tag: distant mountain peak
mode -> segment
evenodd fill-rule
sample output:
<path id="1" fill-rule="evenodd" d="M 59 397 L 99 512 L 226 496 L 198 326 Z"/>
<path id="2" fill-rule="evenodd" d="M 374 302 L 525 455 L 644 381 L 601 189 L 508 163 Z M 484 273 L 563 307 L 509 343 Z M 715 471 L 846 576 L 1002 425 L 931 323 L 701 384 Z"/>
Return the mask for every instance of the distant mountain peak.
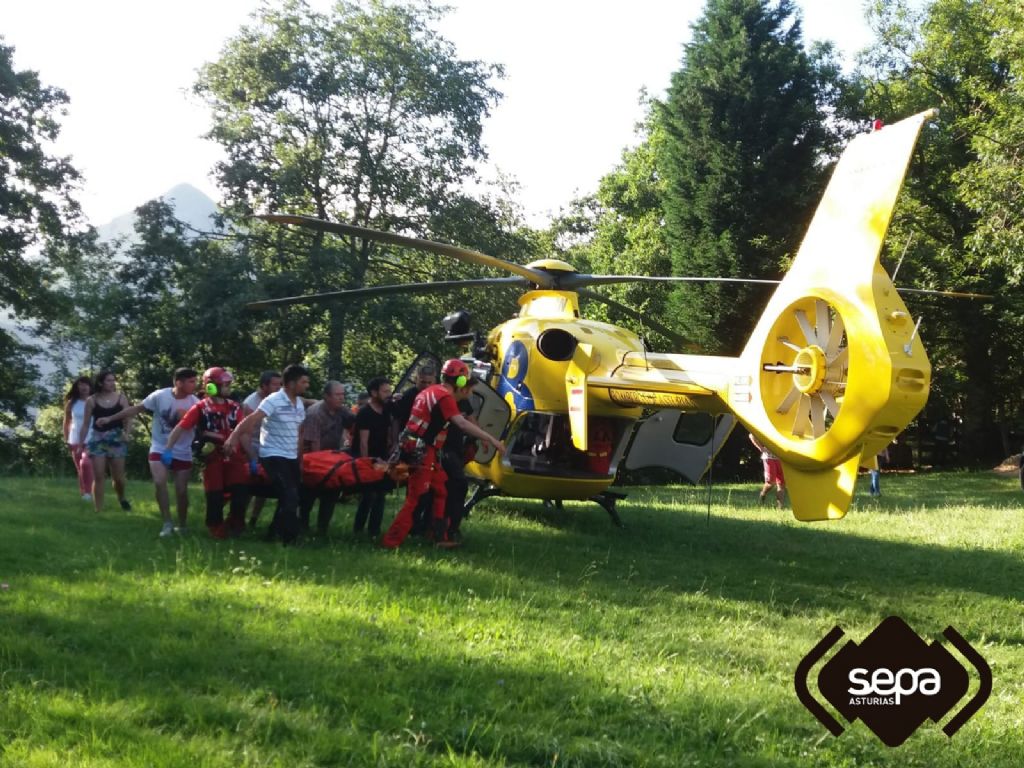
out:
<path id="1" fill-rule="evenodd" d="M 211 217 L 217 213 L 217 205 L 208 195 L 189 183 L 180 183 L 156 198 L 166 200 L 171 206 L 176 217 L 194 229 L 201 231 L 209 231 L 215 228 Z M 135 236 L 134 226 L 136 219 L 135 212 L 131 211 L 118 216 L 97 228 L 100 240 L 109 241 L 126 236 L 130 242 Z M 140 205 L 148 201 L 140 201 Z"/>

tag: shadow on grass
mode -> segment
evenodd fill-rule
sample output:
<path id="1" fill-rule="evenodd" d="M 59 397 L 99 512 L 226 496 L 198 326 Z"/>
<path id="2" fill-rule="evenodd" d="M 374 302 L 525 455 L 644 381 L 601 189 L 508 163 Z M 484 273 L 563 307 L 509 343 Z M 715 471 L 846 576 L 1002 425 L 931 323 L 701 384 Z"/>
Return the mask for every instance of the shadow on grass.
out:
<path id="1" fill-rule="evenodd" d="M 1019 600 L 1019 584 L 1024 583 L 1024 560 L 1010 553 L 978 547 L 948 546 L 875 538 L 852 532 L 855 510 L 847 522 L 799 524 L 782 511 L 776 521 L 714 514 L 707 524 L 698 488 L 660 491 L 622 504 L 626 530 L 611 527 L 604 512 L 595 504 L 567 504 L 564 512 L 546 510 L 538 503 L 505 500 L 476 511 L 466 526 L 468 545 L 452 554 L 436 552 L 411 539 L 394 558 L 344 534 L 327 548 L 286 550 L 252 536 L 231 542 L 213 542 L 198 532 L 185 541 L 156 540 L 154 521 L 143 514 L 68 512 L 18 514 L 0 519 L 0 558 L 22 572 L 59 572 L 65 580 L 92 580 L 96 571 L 112 573 L 174 571 L 183 556 L 228 571 L 235 551 L 245 549 L 267 562 L 264 573 L 286 573 L 296 578 L 314 580 L 300 571 L 304 564 L 314 573 L 330 568 L 341 581 L 371 571 L 384 586 L 403 569 L 421 570 L 426 585 L 437 561 L 451 561 L 459 569 L 457 577 L 485 592 L 508 588 L 508 578 L 530 582 L 560 601 L 585 586 L 590 596 L 630 606 L 653 590 L 676 592 L 708 592 L 728 599 L 769 603 L 780 611 L 839 610 L 863 605 L 866 600 L 897 607 L 906 595 L 947 591 Z M 930 489 L 935 475 L 894 487 L 884 501 L 900 511 L 899 498 L 924 506 L 934 497 L 957 503 L 951 494 L 978 500 L 986 476 L 957 475 L 951 490 Z M 985 502 L 992 508 L 1020 499 L 1007 484 L 989 490 Z M 749 486 L 716 490 L 718 503 L 725 494 L 739 499 L 750 495 Z M 335 530 L 346 530 L 354 506 L 336 511 Z M 558 517 L 561 527 L 539 531 L 533 517 Z M 528 510 L 526 517 L 494 511 L 508 508 Z M 969 513 L 983 516 L 984 506 Z"/>
<path id="2" fill-rule="evenodd" d="M 468 546 L 448 555 L 411 542 L 398 553 L 385 553 L 343 538 L 328 548 L 287 550 L 255 540 L 223 543 L 197 536 L 185 541 L 159 541 L 152 514 L 89 513 L 60 504 L 43 507 L 59 490 L 32 492 L 31 505 L 0 516 L 0 557 L 4 579 L 32 594 L 4 607 L 2 689 L 8 696 L 5 741 L 50 739 L 77 747 L 93 733 L 105 733 L 112 756 L 148 743 L 154 765 L 196 764 L 195 754 L 175 759 L 183 743 L 223 755 L 209 764 L 229 764 L 249 747 L 260 748 L 290 764 L 377 764 L 385 753 L 394 764 L 421 764 L 475 752 L 501 763 L 579 765 L 679 765 L 689 757 L 719 764 L 791 765 L 824 762 L 811 745 L 823 732 L 789 694 L 788 660 L 771 670 L 760 645 L 745 646 L 736 607 L 758 617 L 857 610 L 875 617 L 879 607 L 942 591 L 1016 601 L 1024 565 L 1007 552 L 877 539 L 838 525 L 806 526 L 787 521 L 714 516 L 709 527 L 692 492 L 665 491 L 623 505 L 631 527 L 620 533 L 597 506 L 567 507 L 562 528 L 541 530 L 530 520 L 483 511 L 470 522 Z M 712 694 L 703 689 L 661 690 L 623 664 L 611 678 L 599 664 L 549 653 L 468 647 L 458 626 L 488 624 L 465 606 L 469 593 L 508 602 L 502 620 L 529 625 L 532 640 L 578 631 L 608 641 L 641 642 L 637 625 L 650 609 L 664 611 L 681 637 L 691 616 L 675 612 L 684 598 L 695 612 L 736 622 L 735 634 L 695 641 L 678 663 L 696 676 L 699 658 L 726 681 L 741 667 L 775 679 L 768 702 L 739 685 Z M 371 593 L 368 610 L 290 606 L 292 588 L 326 601 L 356 595 L 363 584 Z M 852 739 L 862 757 L 882 754 L 869 735 L 853 733 L 834 752 L 838 758 Z M 893 486 L 890 498 L 923 499 L 928 489 Z M 429 610 L 457 626 L 431 627 L 417 612 Z M 650 668 L 653 646 L 641 645 L 639 664 Z M 579 627 L 575 607 L 599 608 Z M 347 526 L 352 508 L 340 508 L 336 526 Z M 241 560 L 240 548 L 261 561 Z M 1016 629 L 1005 638 L 1021 643 Z"/>
<path id="3" fill-rule="evenodd" d="M 8 698 L 7 744 L 44 735 L 58 748 L 136 761 L 141 753 L 153 765 L 190 765 L 215 746 L 225 763 L 260 747 L 291 760 L 316 764 L 373 764 L 385 753 L 409 766 L 451 754 L 474 755 L 525 765 L 675 765 L 688 756 L 742 765 L 758 750 L 757 731 L 784 732 L 794 738 L 792 756 L 751 757 L 751 765 L 790 765 L 800 746 L 818 737 L 817 729 L 796 703 L 758 702 L 741 691 L 668 696 L 639 681 L 604 679 L 595 668 L 571 670 L 553 659 L 525 666 L 513 660 L 472 657 L 459 648 L 431 642 L 414 618 L 386 622 L 322 616 L 304 623 L 286 608 L 264 599 L 251 606 L 261 622 L 253 626 L 215 595 L 197 597 L 178 593 L 122 599 L 112 595 L 133 593 L 131 583 L 110 584 L 112 594 L 91 598 L 76 596 L 72 606 L 58 600 L 7 614 L 5 629 L 15 640 L 6 648 L 6 672 L 0 690 L 32 689 L 32 700 Z M 751 717 L 758 721 L 756 732 L 743 725 Z"/>
<path id="4" fill-rule="evenodd" d="M 622 532 L 608 526 L 601 510 L 583 505 L 566 508 L 566 526 L 556 546 L 538 539 L 538 533 L 514 524 L 502 529 L 500 546 L 488 548 L 486 566 L 499 573 L 516 568 L 516 563 L 549 560 L 535 570 L 542 573 L 557 568 L 591 587 L 605 587 L 601 597 L 615 600 L 624 590 L 624 573 L 632 590 L 665 588 L 671 591 L 710 591 L 727 599 L 777 603 L 784 614 L 794 604 L 801 610 L 821 609 L 832 612 L 876 599 L 880 606 L 897 607 L 903 597 L 940 592 L 985 595 L 1000 599 L 1020 600 L 1019 584 L 1024 582 L 1024 560 L 1009 551 L 991 549 L 980 531 L 973 546 L 951 546 L 878 538 L 853 531 L 863 510 L 853 509 L 845 522 L 805 524 L 794 522 L 786 510 L 775 520 L 722 516 L 717 507 L 725 498 L 751 499 L 755 492 L 748 487 L 716 489 L 711 519 L 707 521 L 701 489 L 681 489 L 682 507 L 667 492 L 632 500 L 620 506 L 628 527 Z M 886 497 L 869 507 L 883 525 L 901 526 L 904 514 L 927 512 L 928 504 L 974 505 L 961 514 L 976 516 L 975 530 L 984 528 L 986 513 L 1017 514 L 1021 494 L 1006 482 L 993 486 L 990 476 L 963 474 L 943 488 L 929 487 L 939 479 L 928 475 L 889 489 Z M 510 500 L 493 509 L 514 506 Z M 507 519 L 520 520 L 515 512 Z"/>

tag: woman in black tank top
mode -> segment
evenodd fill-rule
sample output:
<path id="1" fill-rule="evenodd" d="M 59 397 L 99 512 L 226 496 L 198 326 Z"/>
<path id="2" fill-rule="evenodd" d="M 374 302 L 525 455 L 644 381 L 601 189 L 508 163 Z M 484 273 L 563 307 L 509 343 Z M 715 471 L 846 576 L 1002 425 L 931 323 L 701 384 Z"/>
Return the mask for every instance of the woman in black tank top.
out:
<path id="1" fill-rule="evenodd" d="M 121 508 L 128 512 L 132 507 L 125 497 L 125 460 L 127 453 L 126 436 L 129 430 L 129 424 L 116 421 L 99 428 L 95 423 L 95 419 L 112 416 L 130 405 L 126 397 L 116 389 L 116 376 L 111 371 L 102 371 L 96 378 L 95 394 L 91 395 L 86 402 L 81 435 L 81 440 L 86 443 L 89 456 L 94 470 L 92 501 L 97 512 L 102 511 L 107 462 Z"/>
<path id="2" fill-rule="evenodd" d="M 98 400 L 94 402 L 92 412 L 93 421 L 92 430 L 94 433 L 103 432 L 108 432 L 114 430 L 121 430 L 122 426 L 121 422 L 111 422 L 102 427 L 99 426 L 95 423 L 98 419 L 111 416 L 119 412 L 126 406 L 122 404 L 122 398 L 119 396 L 112 407 L 104 407 Z"/>

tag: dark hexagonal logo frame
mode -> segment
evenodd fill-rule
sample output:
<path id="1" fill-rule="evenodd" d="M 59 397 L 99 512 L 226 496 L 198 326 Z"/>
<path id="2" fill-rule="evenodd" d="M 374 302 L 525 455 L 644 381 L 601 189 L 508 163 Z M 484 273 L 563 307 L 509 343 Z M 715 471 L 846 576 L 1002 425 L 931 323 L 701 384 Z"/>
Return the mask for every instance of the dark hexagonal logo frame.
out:
<path id="1" fill-rule="evenodd" d="M 820 694 L 850 723 L 859 719 L 889 747 L 902 745 L 927 719 L 937 723 L 954 709 L 969 690 L 969 671 L 939 642 L 927 643 L 902 619 L 892 616 L 885 619 L 859 644 L 848 640 L 819 670 L 817 681 Z M 977 692 L 942 728 L 950 738 L 978 711 L 992 692 L 992 676 L 987 661 L 950 625 L 942 634 L 974 667 L 980 680 Z M 810 692 L 807 682 L 811 670 L 836 644 L 845 633 L 837 625 L 807 654 L 797 667 L 795 681 L 798 698 L 834 736 L 839 736 L 845 728 Z"/>

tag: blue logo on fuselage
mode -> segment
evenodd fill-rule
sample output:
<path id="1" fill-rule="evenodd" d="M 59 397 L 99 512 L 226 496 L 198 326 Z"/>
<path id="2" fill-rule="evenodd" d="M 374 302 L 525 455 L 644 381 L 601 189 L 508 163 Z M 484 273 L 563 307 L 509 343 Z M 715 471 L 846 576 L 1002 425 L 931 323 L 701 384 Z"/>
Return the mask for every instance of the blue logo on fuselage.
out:
<path id="1" fill-rule="evenodd" d="M 534 410 L 535 406 L 532 394 L 525 382 L 528 369 L 529 355 L 527 347 L 522 342 L 517 340 L 509 344 L 504 353 L 501 373 L 498 384 L 498 393 L 507 401 L 510 394 L 516 411 Z"/>

